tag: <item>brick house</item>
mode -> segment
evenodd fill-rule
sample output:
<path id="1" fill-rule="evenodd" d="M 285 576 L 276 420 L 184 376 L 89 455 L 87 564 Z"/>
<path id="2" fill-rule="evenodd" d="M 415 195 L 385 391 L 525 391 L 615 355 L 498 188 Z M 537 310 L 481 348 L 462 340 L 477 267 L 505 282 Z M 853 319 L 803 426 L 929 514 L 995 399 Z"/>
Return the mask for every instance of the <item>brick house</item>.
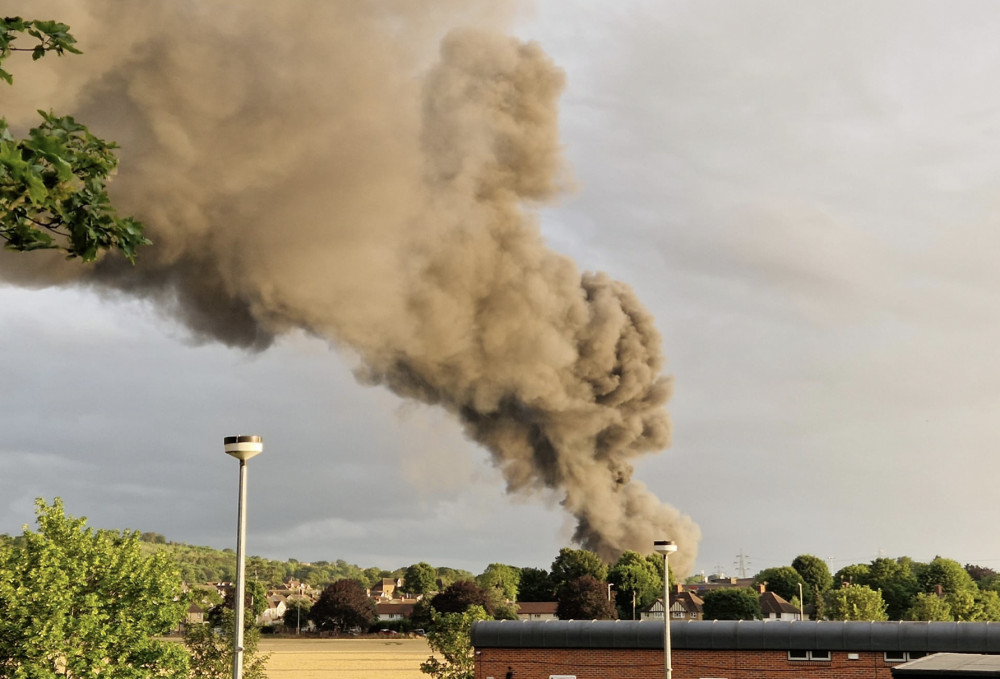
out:
<path id="1" fill-rule="evenodd" d="M 809 676 L 815 679 L 891 679 L 892 667 L 937 652 L 1000 654 L 1000 623 L 942 622 L 863 622 L 759 620 L 755 621 L 676 621 L 671 623 L 672 671 L 674 679 L 757 679 L 764 676 Z M 548 679 L 553 675 L 583 679 L 659 679 L 664 676 L 663 624 L 649 621 L 485 621 L 474 624 L 471 641 L 475 649 L 475 679 L 498 679 L 509 675 L 521 679 Z"/>

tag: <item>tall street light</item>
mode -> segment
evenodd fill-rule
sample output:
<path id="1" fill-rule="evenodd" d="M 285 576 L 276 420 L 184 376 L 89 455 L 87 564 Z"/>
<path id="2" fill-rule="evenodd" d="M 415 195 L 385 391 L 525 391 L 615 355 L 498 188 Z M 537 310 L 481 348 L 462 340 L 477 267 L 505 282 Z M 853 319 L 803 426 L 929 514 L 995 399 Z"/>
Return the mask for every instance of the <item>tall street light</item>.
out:
<path id="1" fill-rule="evenodd" d="M 245 591 L 245 565 L 244 546 L 246 527 L 246 518 L 245 514 L 246 496 L 247 461 L 263 451 L 262 437 L 253 434 L 224 437 L 225 453 L 240 460 L 239 475 L 238 525 L 237 542 L 237 570 L 234 596 L 235 616 L 233 642 L 233 679 L 241 679 L 242 675 Z"/>
<path id="2" fill-rule="evenodd" d="M 665 540 L 659 540 L 654 542 L 654 551 L 663 555 L 664 561 L 664 661 L 665 679 L 671 679 L 672 672 L 671 657 L 669 587 L 669 566 L 668 562 L 669 554 L 677 551 L 677 546 L 674 542 Z"/>
<path id="3" fill-rule="evenodd" d="M 297 629 L 296 634 L 299 635 L 300 633 L 300 622 L 301 606 L 303 595 L 303 585 L 300 581 L 299 587 L 299 591 L 300 595 L 297 601 L 296 610 L 297 608 L 296 622 L 297 620 Z"/>

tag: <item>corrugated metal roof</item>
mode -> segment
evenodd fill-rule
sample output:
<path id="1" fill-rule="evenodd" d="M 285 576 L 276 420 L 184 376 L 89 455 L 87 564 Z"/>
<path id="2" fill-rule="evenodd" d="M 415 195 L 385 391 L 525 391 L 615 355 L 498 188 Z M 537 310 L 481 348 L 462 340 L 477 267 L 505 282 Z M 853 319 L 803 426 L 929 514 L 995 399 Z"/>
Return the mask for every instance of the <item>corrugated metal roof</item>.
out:
<path id="1" fill-rule="evenodd" d="M 757 620 L 753 621 L 671 621 L 671 647 L 679 649 L 751 650 L 905 651 L 971 653 L 1000 653 L 1000 623 L 978 622 L 886 622 Z M 551 621 L 486 621 L 475 623 L 472 632 L 473 647 L 481 648 L 663 648 L 663 623 L 656 621 Z"/>

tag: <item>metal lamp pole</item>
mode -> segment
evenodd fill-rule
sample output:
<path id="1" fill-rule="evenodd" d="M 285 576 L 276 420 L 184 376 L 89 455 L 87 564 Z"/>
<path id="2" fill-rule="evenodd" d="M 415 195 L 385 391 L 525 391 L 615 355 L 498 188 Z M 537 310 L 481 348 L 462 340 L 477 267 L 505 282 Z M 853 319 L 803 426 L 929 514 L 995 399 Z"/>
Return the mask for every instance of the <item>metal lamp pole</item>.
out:
<path id="1" fill-rule="evenodd" d="M 303 594 L 303 586 L 300 582 L 299 588 L 300 592 L 300 596 L 298 600 L 296 605 L 297 613 L 296 620 L 297 618 L 297 629 L 296 634 L 299 635 L 300 633 L 300 622 L 301 606 Z"/>
<path id="2" fill-rule="evenodd" d="M 233 642 L 233 679 L 241 679 L 242 675 L 245 592 L 245 562 L 244 547 L 246 527 L 246 517 L 245 513 L 246 495 L 247 461 L 263 451 L 262 437 L 253 435 L 240 435 L 224 437 L 225 453 L 240 460 L 239 476 L 238 528 L 237 539 L 237 567 L 234 597 L 235 616 Z"/>
<path id="3" fill-rule="evenodd" d="M 654 541 L 654 551 L 663 555 L 664 559 L 664 661 L 665 679 L 671 679 L 672 672 L 671 655 L 669 600 L 669 567 L 668 560 L 669 554 L 677 551 L 677 545 L 671 541 L 662 540 Z"/>

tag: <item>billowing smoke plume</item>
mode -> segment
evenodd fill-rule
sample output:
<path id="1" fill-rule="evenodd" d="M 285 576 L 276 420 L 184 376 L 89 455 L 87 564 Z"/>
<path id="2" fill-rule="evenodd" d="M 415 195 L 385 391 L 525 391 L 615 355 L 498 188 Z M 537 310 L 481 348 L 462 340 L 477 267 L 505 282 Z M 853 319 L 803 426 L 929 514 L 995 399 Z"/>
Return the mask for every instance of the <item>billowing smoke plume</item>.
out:
<path id="1" fill-rule="evenodd" d="M 633 457 L 666 448 L 670 437 L 661 341 L 652 319 L 628 287 L 601 274 L 581 274 L 571 260 L 546 249 L 531 209 L 558 194 L 568 181 L 561 159 L 556 106 L 565 78 L 537 46 L 500 35 L 501 2 L 447 2 L 143 2 L 34 0 L 13 12 L 70 22 L 86 55 L 13 65 L 17 82 L 5 111 L 13 124 L 23 124 L 36 107 L 70 111 L 122 145 L 122 170 L 113 187 L 121 210 L 145 220 L 155 245 L 142 251 L 136 268 L 110 257 L 89 268 L 37 254 L 3 256 L 3 277 L 21 284 L 77 283 L 152 298 L 200 337 L 261 350 L 286 329 L 304 328 L 359 356 L 361 380 L 386 386 L 401 396 L 439 405 L 461 419 L 468 436 L 488 448 L 512 493 L 557 492 L 577 523 L 575 539 L 609 559 L 626 549 L 648 552 L 654 538 L 670 537 L 681 545 L 676 564 L 682 572 L 692 566 L 699 533 L 693 523 L 631 478 Z"/>

